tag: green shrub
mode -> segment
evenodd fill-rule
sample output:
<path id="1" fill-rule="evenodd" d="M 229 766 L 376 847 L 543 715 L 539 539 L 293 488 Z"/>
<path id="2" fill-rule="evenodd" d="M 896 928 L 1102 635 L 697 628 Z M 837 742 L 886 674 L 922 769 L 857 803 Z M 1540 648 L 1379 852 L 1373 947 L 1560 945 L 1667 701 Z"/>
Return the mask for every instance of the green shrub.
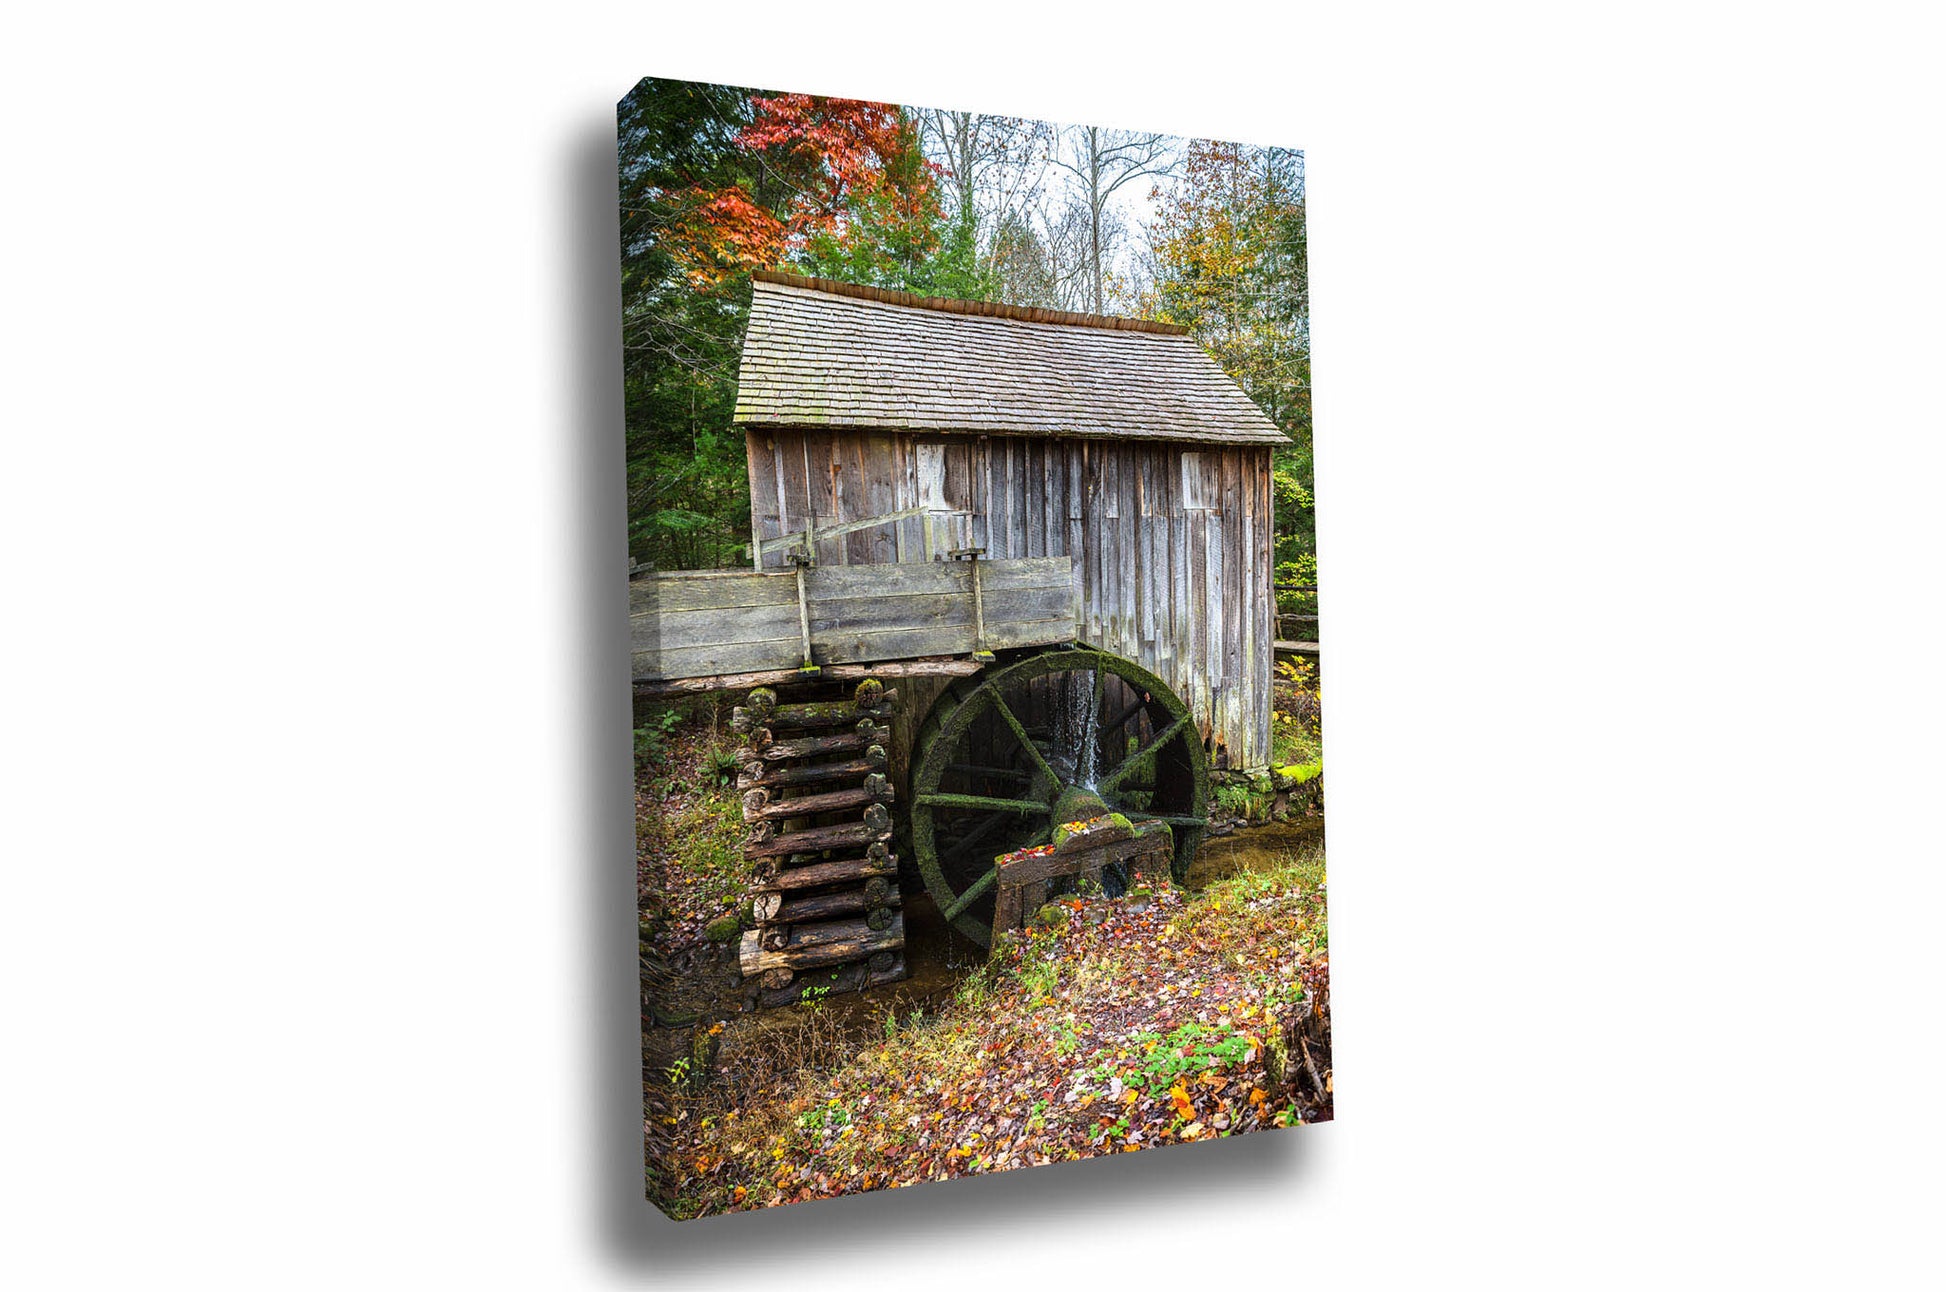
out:
<path id="1" fill-rule="evenodd" d="M 634 751 L 638 769 L 648 768 L 663 756 L 670 736 L 682 721 L 682 714 L 676 709 L 668 709 L 652 715 L 644 725 L 634 729 Z"/>
<path id="2" fill-rule="evenodd" d="M 1231 814 L 1237 816 L 1244 816 L 1248 814 L 1253 798 L 1251 791 L 1247 786 L 1239 784 L 1224 784 L 1216 787 L 1215 798 L 1218 804 Z"/>

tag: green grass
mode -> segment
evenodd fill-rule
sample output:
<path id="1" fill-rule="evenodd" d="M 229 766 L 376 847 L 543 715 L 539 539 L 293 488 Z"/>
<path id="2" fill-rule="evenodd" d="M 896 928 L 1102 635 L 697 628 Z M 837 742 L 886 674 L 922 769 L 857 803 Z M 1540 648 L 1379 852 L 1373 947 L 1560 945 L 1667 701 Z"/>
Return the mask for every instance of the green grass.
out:
<path id="1" fill-rule="evenodd" d="M 748 883 L 749 864 L 743 854 L 744 826 L 740 801 L 733 788 L 735 737 L 709 708 L 692 705 L 683 711 L 667 710 L 651 714 L 638 732 L 637 806 L 638 858 L 646 885 L 659 891 L 670 910 L 679 917 L 704 922 L 728 916 L 741 901 Z"/>
<path id="2" fill-rule="evenodd" d="M 1271 727 L 1272 765 L 1279 766 L 1317 762 L 1322 756 L 1321 724 L 1316 665 L 1308 661 L 1280 661 L 1277 665 L 1273 693 L 1273 710 Z"/>
<path id="3" fill-rule="evenodd" d="M 1238 903 L 1254 901 L 1268 896 L 1297 891 L 1312 893 L 1322 889 L 1326 882 L 1325 852 L 1321 846 L 1286 850 L 1276 863 L 1259 869 L 1241 872 L 1209 884 L 1200 895 L 1205 901 Z"/>
<path id="4" fill-rule="evenodd" d="M 1277 714 L 1272 722 L 1272 766 L 1317 762 L 1322 757 L 1322 743 L 1319 733 L 1301 722 L 1279 720 L 1287 715 Z"/>

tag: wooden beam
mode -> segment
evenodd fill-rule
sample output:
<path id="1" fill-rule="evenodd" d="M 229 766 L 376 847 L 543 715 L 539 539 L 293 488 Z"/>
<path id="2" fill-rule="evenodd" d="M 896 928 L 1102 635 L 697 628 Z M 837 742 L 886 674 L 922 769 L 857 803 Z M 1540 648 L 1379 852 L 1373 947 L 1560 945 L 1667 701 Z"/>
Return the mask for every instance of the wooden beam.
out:
<path id="1" fill-rule="evenodd" d="M 721 691 L 740 691 L 762 686 L 771 686 L 803 680 L 795 668 L 664 679 L 636 678 L 633 683 L 634 694 L 646 698 L 671 697 Z M 825 680 L 859 680 L 867 678 L 938 677 L 968 677 L 979 673 L 984 666 L 971 660 L 947 657 L 866 664 L 825 665 L 820 676 Z"/>
<path id="2" fill-rule="evenodd" d="M 867 931 L 861 936 L 779 951 L 767 951 L 761 945 L 760 936 L 755 929 L 745 933 L 740 948 L 740 966 L 744 977 L 753 977 L 770 969 L 787 968 L 795 970 L 859 960 L 881 951 L 897 951 L 904 943 L 902 919 L 896 915 L 890 927 L 881 931 Z"/>
<path id="3" fill-rule="evenodd" d="M 819 541 L 871 529 L 921 515 L 925 508 L 914 507 L 900 511 L 871 517 L 846 523 L 815 528 L 813 532 Z M 804 545 L 807 540 L 807 531 L 798 531 L 761 541 L 761 552 L 765 555 L 792 547 Z"/>
<path id="4" fill-rule="evenodd" d="M 774 835 L 771 839 L 745 844 L 745 855 L 749 857 L 779 856 L 799 852 L 814 853 L 821 850 L 846 847 L 890 840 L 890 826 L 879 828 L 863 821 L 848 824 L 822 827 Z"/>
<path id="5" fill-rule="evenodd" d="M 866 888 L 861 887 L 824 894 L 784 900 L 781 894 L 759 894 L 759 915 L 773 902 L 774 907 L 765 923 L 790 925 L 873 909 L 876 905 L 899 905 L 902 899 L 895 886 L 887 885 L 885 899 L 875 904 Z"/>
<path id="6" fill-rule="evenodd" d="M 788 891 L 822 887 L 834 884 L 868 879 L 877 876 L 895 876 L 897 868 L 896 857 L 889 855 L 881 862 L 875 862 L 868 856 L 794 866 L 784 866 L 774 862 L 778 872 L 769 878 L 759 877 L 752 891 Z"/>

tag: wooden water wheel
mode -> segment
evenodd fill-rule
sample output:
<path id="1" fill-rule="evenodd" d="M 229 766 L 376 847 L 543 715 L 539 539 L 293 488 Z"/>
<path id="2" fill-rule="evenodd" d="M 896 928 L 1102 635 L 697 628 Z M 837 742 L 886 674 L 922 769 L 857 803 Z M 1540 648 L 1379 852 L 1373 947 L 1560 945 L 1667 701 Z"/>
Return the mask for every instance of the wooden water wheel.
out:
<path id="1" fill-rule="evenodd" d="M 1055 649 L 956 683 L 935 703 L 916 737 L 909 803 L 913 852 L 926 886 L 948 922 L 981 946 L 990 943 L 995 855 L 1046 842 L 1075 805 L 1095 802 L 1134 819 L 1166 820 L 1174 831 L 1174 869 L 1179 880 L 1196 852 L 1206 820 L 1207 759 L 1189 708 L 1157 676 L 1118 656 L 1090 649 Z"/>

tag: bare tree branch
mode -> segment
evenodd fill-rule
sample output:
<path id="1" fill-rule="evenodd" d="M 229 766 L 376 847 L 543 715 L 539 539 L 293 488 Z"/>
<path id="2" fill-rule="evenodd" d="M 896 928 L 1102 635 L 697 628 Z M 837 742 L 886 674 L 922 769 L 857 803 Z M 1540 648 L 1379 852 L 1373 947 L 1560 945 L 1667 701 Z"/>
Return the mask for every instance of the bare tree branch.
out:
<path id="1" fill-rule="evenodd" d="M 1086 126 L 1064 128 L 1061 148 L 1052 157 L 1053 164 L 1075 177 L 1089 216 L 1089 310 L 1100 314 L 1105 306 L 1105 271 L 1104 222 L 1110 198 L 1115 192 L 1139 176 L 1164 174 L 1174 162 L 1173 140 L 1166 136 Z"/>

